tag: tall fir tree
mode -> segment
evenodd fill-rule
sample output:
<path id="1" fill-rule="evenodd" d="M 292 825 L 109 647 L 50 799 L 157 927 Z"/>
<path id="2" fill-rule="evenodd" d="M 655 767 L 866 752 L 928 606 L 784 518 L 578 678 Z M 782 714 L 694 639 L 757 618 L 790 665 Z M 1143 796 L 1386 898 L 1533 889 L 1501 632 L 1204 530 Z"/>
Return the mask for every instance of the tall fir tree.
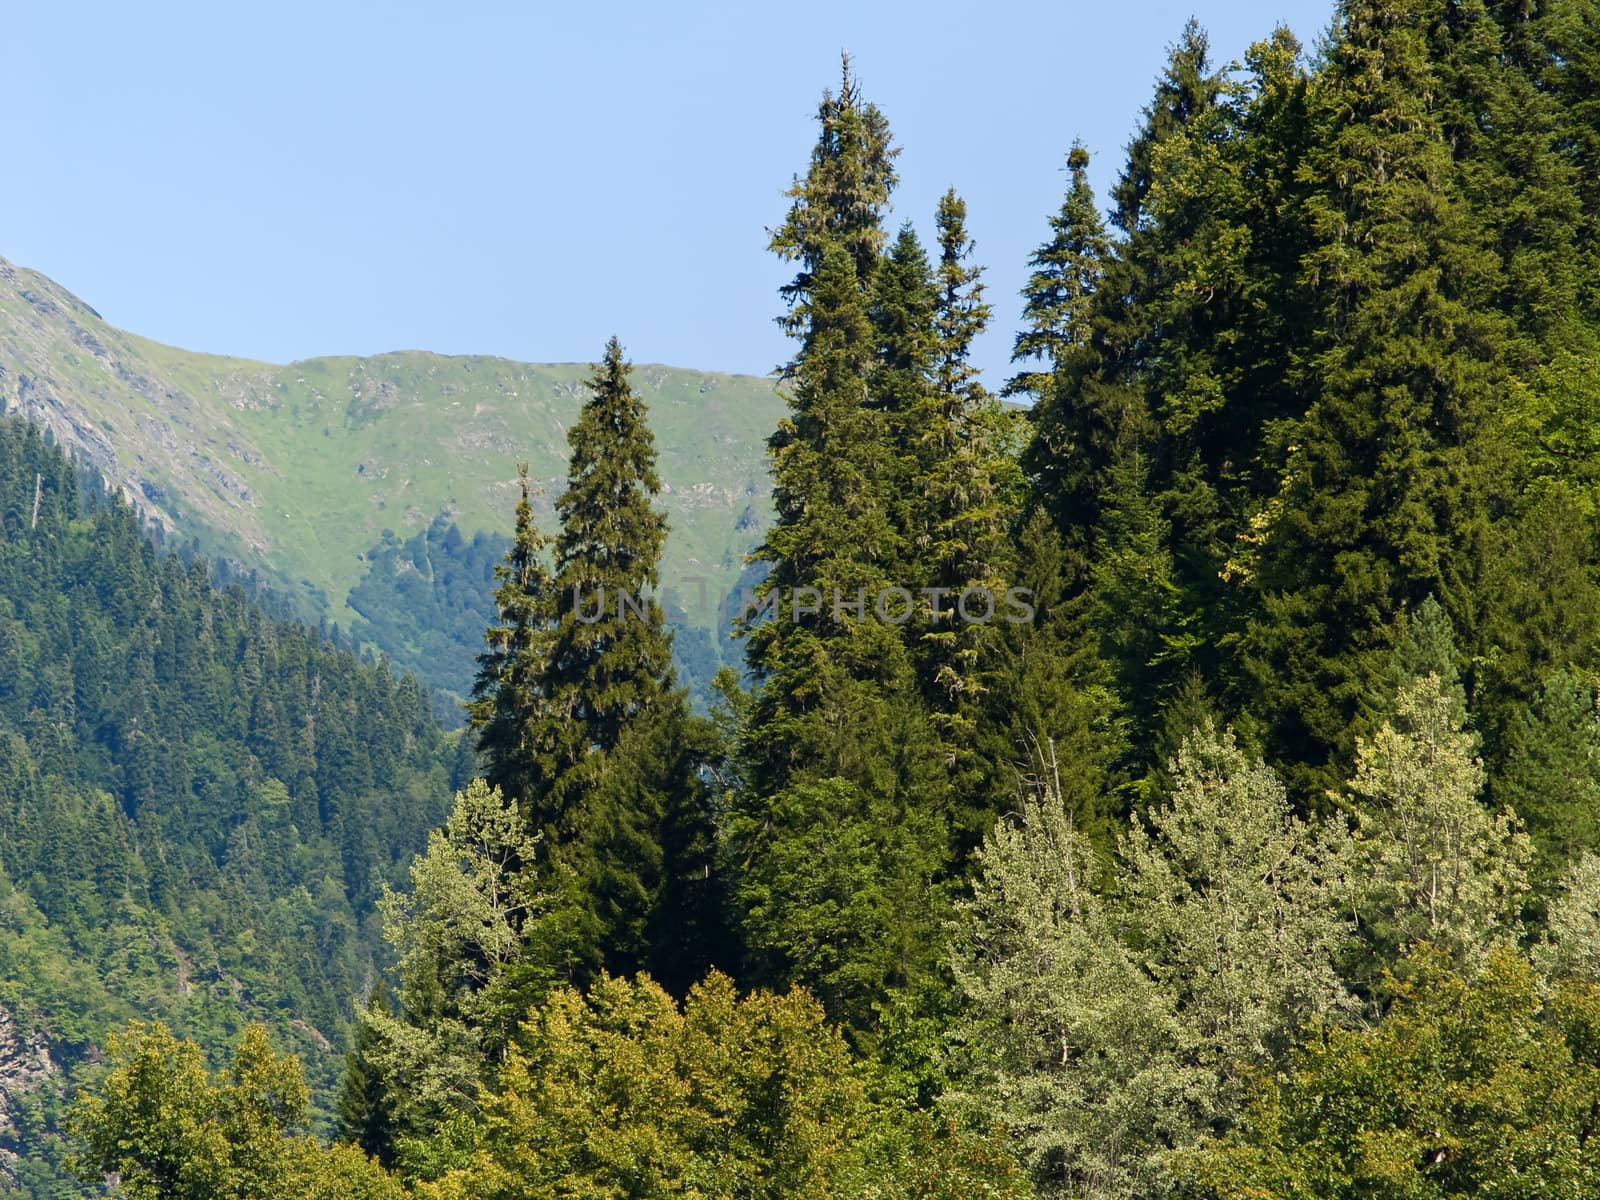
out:
<path id="1" fill-rule="evenodd" d="M 778 322 L 792 336 L 805 340 L 807 304 L 826 248 L 837 245 L 850 257 L 859 287 L 869 287 L 886 241 L 882 218 L 898 180 L 893 162 L 900 152 L 894 145 L 887 120 L 877 107 L 861 98 L 859 82 L 852 74 L 849 56 L 844 54 L 839 93 L 825 91 L 817 112 L 819 134 L 805 178 L 796 177 L 787 194 L 791 203 L 785 222 L 770 234 L 770 249 L 783 260 L 799 265 L 795 278 L 779 290 L 790 309 Z"/>
<path id="2" fill-rule="evenodd" d="M 346 1054 L 344 1078 L 337 1109 L 337 1139 L 356 1146 L 387 1168 L 394 1166 L 396 1125 L 393 1097 L 376 1059 L 380 1039 L 375 1024 L 362 1020 L 358 1026 L 354 1043 Z M 390 1016 L 391 1012 L 383 984 L 377 981 L 369 992 L 364 1010 Z"/>
<path id="3" fill-rule="evenodd" d="M 1489 305 L 1497 261 L 1461 196 L 1439 114 L 1428 100 L 1440 85 L 1427 55 L 1428 1 L 1346 0 L 1311 104 L 1319 135 L 1301 170 L 1315 188 L 1307 203 L 1315 241 L 1303 260 L 1306 281 L 1321 297 L 1323 334 L 1306 352 L 1300 383 L 1310 402 L 1294 431 L 1277 513 L 1262 547 L 1261 588 L 1264 610 L 1245 643 L 1273 753 L 1301 765 L 1295 783 L 1302 797 L 1319 795 L 1334 783 L 1358 704 L 1384 670 L 1394 643 L 1397 613 L 1432 592 L 1471 646 L 1477 614 L 1477 573 L 1484 556 L 1494 446 L 1484 435 L 1489 404 L 1505 378 L 1496 361 L 1505 326 Z"/>
<path id="4" fill-rule="evenodd" d="M 499 622 L 485 631 L 486 650 L 478 657 L 478 675 L 467 710 L 487 781 L 509 796 L 525 799 L 538 782 L 533 725 L 543 700 L 550 625 L 553 618 L 555 593 L 547 561 L 547 541 L 534 520 L 527 464 L 518 465 L 520 492 L 512 543 L 495 573 L 499 584 L 494 596 Z"/>
<path id="5" fill-rule="evenodd" d="M 1022 293 L 1024 329 L 1015 336 L 1011 361 L 1038 363 L 1038 367 L 1014 374 L 1002 388 L 1002 396 L 1029 396 L 1036 406 L 1054 396 L 1056 377 L 1071 365 L 1074 353 L 1087 345 L 1091 331 L 1092 302 L 1110 253 L 1110 243 L 1087 175 L 1091 156 L 1081 143 L 1075 141 L 1068 154 L 1069 185 L 1060 210 L 1049 218 L 1051 235 L 1030 258 L 1031 273 Z"/>
<path id="6" fill-rule="evenodd" d="M 935 216 L 940 255 L 935 270 L 932 377 L 908 423 L 906 450 L 912 465 L 906 489 L 913 502 L 916 576 L 938 601 L 919 606 L 908 632 L 925 702 L 941 735 L 959 794 L 966 798 L 961 824 L 968 845 L 981 835 L 985 802 L 979 795 L 994 766 L 983 762 L 975 744 L 982 697 L 1000 649 L 1000 623 L 1016 615 L 1007 601 L 1013 567 L 1005 480 L 1008 468 L 1001 450 L 1005 416 L 969 361 L 974 340 L 986 327 L 992 310 L 983 297 L 981 268 L 971 265 L 972 243 L 966 232 L 966 205 L 952 189 L 941 199 Z"/>
<path id="7" fill-rule="evenodd" d="M 1178 41 L 1170 47 L 1167 62 L 1154 96 L 1144 110 L 1142 127 L 1128 147 L 1126 165 L 1114 189 L 1112 219 L 1124 234 L 1131 235 L 1142 225 L 1144 203 L 1156 178 L 1159 147 L 1214 103 L 1221 83 L 1210 62 L 1209 37 L 1196 19 L 1190 17 Z"/>
<path id="8" fill-rule="evenodd" d="M 911 561 L 900 441 L 931 388 L 934 347 L 926 326 L 933 313 L 925 256 L 908 232 L 883 260 L 882 212 L 894 180 L 887 122 L 860 97 L 848 70 L 840 97 L 825 96 L 810 171 L 793 189 L 789 219 L 772 237 L 772 249 L 801 268 L 783 294 L 790 306 L 785 324 L 800 346 L 787 372 L 789 412 L 770 441 L 776 519 L 756 557 L 770 569 L 757 594 L 761 608 L 746 624 L 747 654 L 756 682 L 741 742 L 749 786 L 733 802 L 730 852 L 738 864 L 735 886 L 753 971 L 761 978 L 826 986 L 832 1012 L 865 1044 L 875 1042 L 880 1006 L 891 990 L 919 989 L 926 971 L 905 971 L 906 955 L 931 970 L 944 901 L 934 883 L 946 864 L 949 784 L 936 733 L 919 702 L 916 672 L 901 625 L 909 598 L 893 592 Z M 854 948 L 814 958 L 799 948 L 814 944 L 825 915 L 804 897 L 834 893 L 842 866 L 804 850 L 824 829 L 827 837 L 875 856 L 874 875 L 922 883 L 907 888 L 893 936 L 870 905 L 849 906 L 848 931 L 834 929 L 822 940 Z M 825 810 L 805 800 L 820 794 L 849 801 Z M 856 981 L 846 989 L 830 984 L 840 966 Z"/>
<path id="9" fill-rule="evenodd" d="M 671 635 L 654 592 L 659 586 L 658 563 L 668 527 L 655 502 L 661 487 L 645 404 L 633 389 L 620 342 L 613 336 L 591 381 L 591 395 L 569 435 L 571 450 L 567 489 L 556 503 L 561 526 L 555 547 L 555 623 L 551 633 L 541 725 L 541 787 L 533 802 L 536 826 L 545 829 L 557 861 L 570 866 L 578 889 L 578 911 L 589 920 L 594 960 L 613 970 L 637 969 L 650 961 L 650 931 L 659 927 L 658 904 L 674 872 L 666 846 L 695 844 L 701 839 L 674 824 L 698 825 L 708 819 L 697 803 L 694 765 L 682 751 L 689 714 L 671 662 Z"/>
<path id="10" fill-rule="evenodd" d="M 633 390 L 620 342 L 613 336 L 590 383 L 591 395 L 567 437 L 571 448 L 567 489 L 557 502 L 560 530 L 555 543 L 555 625 L 547 658 L 549 750 L 539 802 L 553 821 L 560 817 L 570 779 L 581 777 L 584 760 L 616 748 L 629 722 L 672 696 L 671 637 L 653 592 L 659 585 L 658 564 L 668 526 L 654 501 L 660 490 L 655 447 L 644 403 Z"/>
<path id="11" fill-rule="evenodd" d="M 660 488 L 654 439 L 619 342 L 612 337 L 590 383 L 591 394 L 571 431 L 568 485 L 555 507 L 560 524 L 551 569 L 544 564 L 544 541 L 534 525 L 526 480 L 497 600 L 502 623 L 490 629 L 472 710 L 489 778 L 520 804 L 530 828 L 546 839 L 574 933 L 569 953 L 579 972 L 661 967 L 662 977 L 684 987 L 717 939 L 706 914 L 691 912 L 710 864 L 709 816 L 693 750 L 700 741 L 672 666 L 670 633 L 655 593 L 667 522 L 654 503 Z"/>

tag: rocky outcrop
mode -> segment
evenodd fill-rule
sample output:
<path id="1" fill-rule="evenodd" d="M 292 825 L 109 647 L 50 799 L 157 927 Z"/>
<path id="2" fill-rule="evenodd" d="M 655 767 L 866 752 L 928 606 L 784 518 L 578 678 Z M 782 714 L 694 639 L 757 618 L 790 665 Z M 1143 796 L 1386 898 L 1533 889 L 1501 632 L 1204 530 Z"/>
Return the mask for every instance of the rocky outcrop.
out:
<path id="1" fill-rule="evenodd" d="M 59 1082 L 60 1068 L 52 1056 L 49 1039 L 45 1029 L 22 1022 L 10 1008 L 0 1004 L 0 1181 L 13 1175 L 17 1155 L 13 1149 L 16 1131 L 15 1124 L 20 1105 L 25 1098 Z"/>

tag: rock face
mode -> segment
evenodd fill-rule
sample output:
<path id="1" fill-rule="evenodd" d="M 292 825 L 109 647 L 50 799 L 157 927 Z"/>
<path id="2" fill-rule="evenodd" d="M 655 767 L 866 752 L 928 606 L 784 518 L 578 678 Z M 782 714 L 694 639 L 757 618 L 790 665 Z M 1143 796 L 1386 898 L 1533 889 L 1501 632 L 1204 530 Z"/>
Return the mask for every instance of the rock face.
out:
<path id="1" fill-rule="evenodd" d="M 10 1147 L 14 1144 L 16 1132 L 15 1122 L 21 1100 L 51 1084 L 60 1073 L 59 1067 L 52 1057 L 48 1038 L 43 1029 L 25 1029 L 10 1009 L 0 1004 L 0 1179 L 9 1178 L 13 1173 L 17 1155 Z"/>

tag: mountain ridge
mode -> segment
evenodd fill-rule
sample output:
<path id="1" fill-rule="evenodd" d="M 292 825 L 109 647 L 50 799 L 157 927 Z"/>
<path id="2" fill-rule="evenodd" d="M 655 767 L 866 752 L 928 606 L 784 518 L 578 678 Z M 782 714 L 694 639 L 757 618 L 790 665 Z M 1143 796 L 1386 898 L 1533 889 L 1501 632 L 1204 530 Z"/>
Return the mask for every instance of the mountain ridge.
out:
<path id="1" fill-rule="evenodd" d="M 282 364 L 174 348 L 111 325 L 89 304 L 45 275 L 0 258 L 0 411 L 26 416 L 96 468 L 166 535 L 253 570 L 291 597 L 302 615 L 352 627 L 363 617 L 346 603 L 389 531 L 403 541 L 443 516 L 463 534 L 509 532 L 516 498 L 516 464 L 526 460 L 540 493 L 534 505 L 547 526 L 564 485 L 567 430 L 586 394 L 587 363 L 527 364 L 503 357 L 402 350 L 367 356 L 319 356 Z M 704 583 L 713 597 L 731 586 L 769 519 L 770 492 L 763 447 L 783 408 L 772 379 L 640 363 L 634 366 L 634 384 L 650 406 L 671 533 L 662 564 L 662 581 L 692 598 Z M 716 613 L 690 603 L 683 621 L 714 632 Z"/>

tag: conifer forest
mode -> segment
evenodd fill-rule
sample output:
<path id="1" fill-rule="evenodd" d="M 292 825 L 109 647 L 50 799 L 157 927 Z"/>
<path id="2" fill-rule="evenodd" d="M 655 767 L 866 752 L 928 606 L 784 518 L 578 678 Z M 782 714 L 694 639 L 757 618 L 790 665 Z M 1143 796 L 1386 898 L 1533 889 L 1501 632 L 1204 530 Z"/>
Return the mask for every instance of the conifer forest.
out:
<path id="1" fill-rule="evenodd" d="M 766 445 L 774 512 L 747 566 L 734 660 L 709 680 L 680 678 L 661 564 L 668 528 L 652 416 L 622 342 L 601 329 L 561 489 L 547 496 L 525 468 L 484 596 L 405 613 L 444 643 L 464 623 L 482 636 L 460 716 L 347 631 L 309 625 L 265 582 L 154 529 L 97 471 L 18 416 L 0 426 L 0 1042 L 17 1048 L 0 1090 L 0 1193 L 36 1200 L 652 1200 L 656 1197 L 851 1200 L 1378 1200 L 1600 1198 L 1600 0 L 1343 0 L 1318 43 L 1272 29 L 1237 62 L 1217 62 L 1197 21 L 1178 31 L 1106 196 L 1090 185 L 1091 152 L 1062 130 L 1060 205 L 1041 214 L 1024 295 L 988 290 L 958 190 L 924 214 L 893 208 L 903 148 L 848 56 L 822 96 L 768 244 L 788 280 L 771 302 L 791 353 L 775 374 L 784 410 Z M 1015 334 L 1012 376 L 992 391 L 973 362 L 973 340 L 995 325 Z M 451 534 L 450 550 L 491 570 L 488 545 Z"/>

